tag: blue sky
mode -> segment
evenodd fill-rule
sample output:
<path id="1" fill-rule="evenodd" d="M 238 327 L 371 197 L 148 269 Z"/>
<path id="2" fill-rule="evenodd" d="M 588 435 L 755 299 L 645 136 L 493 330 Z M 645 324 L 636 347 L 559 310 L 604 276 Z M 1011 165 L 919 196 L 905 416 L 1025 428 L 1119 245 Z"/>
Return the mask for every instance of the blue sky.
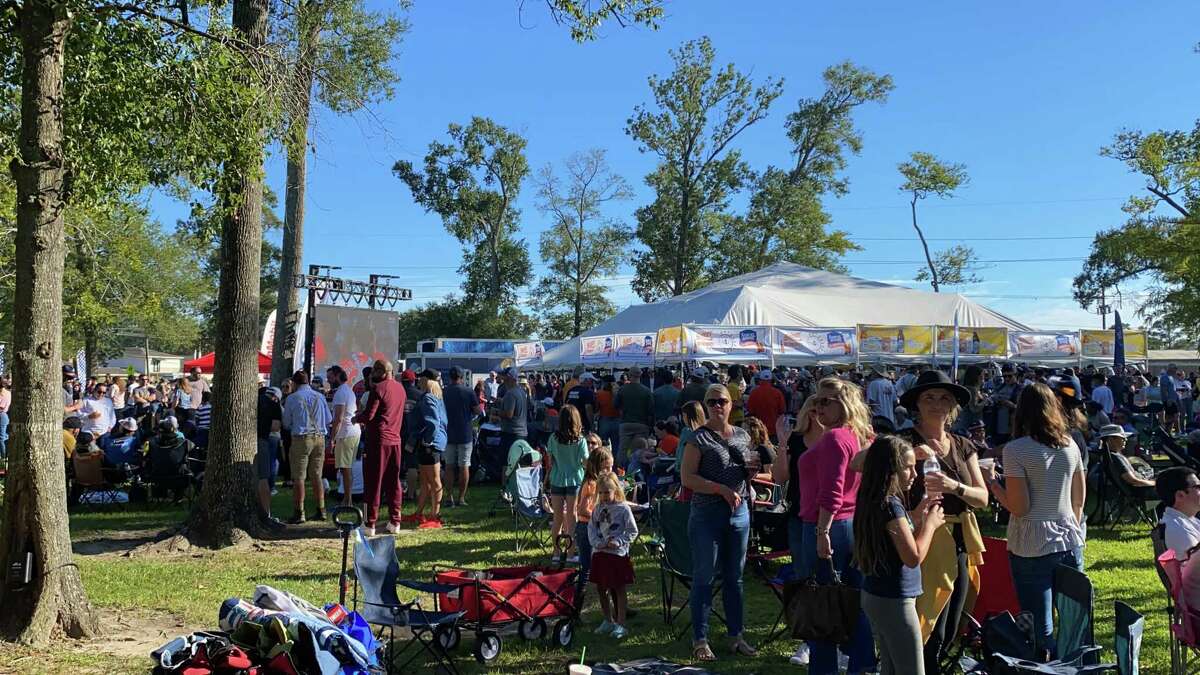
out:
<path id="1" fill-rule="evenodd" d="M 365 278 L 371 272 L 398 274 L 420 303 L 457 290 L 461 249 L 435 216 L 424 212 L 389 169 L 397 158 L 419 163 L 430 140 L 444 137 L 446 124 L 485 115 L 525 135 L 533 169 L 591 147 L 604 148 L 612 166 L 635 186 L 636 198 L 609 211 L 632 224 L 632 211 L 652 198 L 641 179 L 656 163 L 624 134 L 625 121 L 636 104 L 650 101 L 646 77 L 670 72 L 668 49 L 705 34 L 713 40 L 719 64 L 731 61 L 758 81 L 769 75 L 785 78 L 785 87 L 767 119 L 741 136 L 737 145 L 753 168 L 788 164 L 790 154 L 782 123 L 799 98 L 820 95 L 822 69 L 843 59 L 894 76 L 895 90 L 886 105 L 862 108 L 855 120 L 864 137 L 863 153 L 849 161 L 850 194 L 826 203 L 836 228 L 847 231 L 865 248 L 843 259 L 856 276 L 911 285 L 921 257 L 895 166 L 916 149 L 967 165 L 972 183 L 951 201 L 928 200 L 919 207 L 927 237 L 963 239 L 986 260 L 1068 258 L 1061 262 L 997 263 L 982 271 L 986 282 L 959 290 L 1030 325 L 1048 328 L 1099 327 L 1099 316 L 1082 312 L 1070 298 L 1070 285 L 1096 231 L 1122 222 L 1121 203 L 1142 186 L 1120 163 L 1097 154 L 1119 128 L 1190 128 L 1200 116 L 1200 92 L 1194 85 L 1200 62 L 1192 47 L 1200 38 L 1200 4 L 1161 1 L 1149 12 L 1142 3 L 1118 2 L 748 2 L 673 0 L 659 30 L 606 28 L 596 43 L 576 45 L 535 0 L 519 13 L 517 0 L 416 0 L 409 16 L 413 28 L 398 51 L 399 82 L 394 99 L 347 118 L 318 112 L 313 130 L 304 262 L 341 265 L 345 276 Z M 521 194 L 522 232 L 537 262 L 537 237 L 549 222 L 536 208 L 532 180 Z M 620 307 L 638 301 L 628 286 L 631 269 L 611 281 L 611 297 Z M 151 204 L 163 222 L 173 222 L 184 209 L 157 196 Z M 284 171 L 277 153 L 268 163 L 268 181 L 282 196 Z M 1137 306 L 1132 294 L 1122 308 L 1128 322 Z M 1064 237 L 1059 239 L 988 241 L 1008 237 Z M 958 242 L 935 241 L 938 249 Z"/>

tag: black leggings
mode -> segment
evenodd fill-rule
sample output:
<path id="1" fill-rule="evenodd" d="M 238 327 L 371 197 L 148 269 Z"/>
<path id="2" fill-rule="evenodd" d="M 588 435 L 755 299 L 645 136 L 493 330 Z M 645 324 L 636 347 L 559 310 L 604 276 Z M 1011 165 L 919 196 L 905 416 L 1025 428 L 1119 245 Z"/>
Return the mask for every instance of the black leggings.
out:
<path id="1" fill-rule="evenodd" d="M 970 582 L 968 575 L 967 554 L 961 550 L 957 555 L 958 574 L 949 600 L 943 609 L 924 647 L 924 662 L 926 675 L 940 675 L 940 661 L 956 638 L 964 607 Z"/>

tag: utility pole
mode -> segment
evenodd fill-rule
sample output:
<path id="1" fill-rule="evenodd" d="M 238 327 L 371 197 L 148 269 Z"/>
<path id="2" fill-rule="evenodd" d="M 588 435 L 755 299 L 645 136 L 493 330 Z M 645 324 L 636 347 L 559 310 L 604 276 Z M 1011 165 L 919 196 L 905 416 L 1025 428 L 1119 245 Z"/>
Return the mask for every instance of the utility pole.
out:
<path id="1" fill-rule="evenodd" d="M 1106 304 L 1106 290 L 1102 286 L 1100 294 L 1100 301 L 1097 310 L 1101 317 L 1102 323 L 1102 329 L 1107 329 L 1107 314 L 1112 308 Z"/>

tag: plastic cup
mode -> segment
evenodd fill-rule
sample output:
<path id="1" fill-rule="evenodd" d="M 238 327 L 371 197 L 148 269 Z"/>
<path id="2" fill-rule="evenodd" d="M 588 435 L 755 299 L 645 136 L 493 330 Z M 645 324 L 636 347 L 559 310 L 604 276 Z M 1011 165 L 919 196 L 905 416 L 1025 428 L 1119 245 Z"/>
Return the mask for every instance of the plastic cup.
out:
<path id="1" fill-rule="evenodd" d="M 568 670 L 568 675 L 591 675 L 592 671 L 592 667 L 582 664 L 570 664 Z"/>

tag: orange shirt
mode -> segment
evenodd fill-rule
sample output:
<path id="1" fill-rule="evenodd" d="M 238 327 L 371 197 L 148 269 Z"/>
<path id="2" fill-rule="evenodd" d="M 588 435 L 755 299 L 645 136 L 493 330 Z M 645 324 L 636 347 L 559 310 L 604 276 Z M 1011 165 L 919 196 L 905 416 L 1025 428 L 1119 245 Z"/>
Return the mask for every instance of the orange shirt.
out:
<path id="1" fill-rule="evenodd" d="M 774 385 L 767 383 L 763 383 L 754 387 L 747 401 L 746 412 L 762 421 L 770 434 L 774 432 L 776 422 L 778 417 L 786 412 L 786 403 L 783 394 Z"/>
<path id="2" fill-rule="evenodd" d="M 620 413 L 613 404 L 615 395 L 610 391 L 602 389 L 595 392 L 595 396 L 597 403 L 598 413 L 599 417 L 618 418 L 622 415 Z"/>
<path id="3" fill-rule="evenodd" d="M 659 442 L 659 449 L 662 453 L 673 457 L 676 454 L 680 438 L 674 435 L 666 434 Z"/>
<path id="4" fill-rule="evenodd" d="M 576 510 L 577 522 L 584 523 L 590 522 L 590 516 L 596 505 L 597 493 L 597 481 L 593 479 L 585 480 L 578 493 L 576 503 Z"/>

